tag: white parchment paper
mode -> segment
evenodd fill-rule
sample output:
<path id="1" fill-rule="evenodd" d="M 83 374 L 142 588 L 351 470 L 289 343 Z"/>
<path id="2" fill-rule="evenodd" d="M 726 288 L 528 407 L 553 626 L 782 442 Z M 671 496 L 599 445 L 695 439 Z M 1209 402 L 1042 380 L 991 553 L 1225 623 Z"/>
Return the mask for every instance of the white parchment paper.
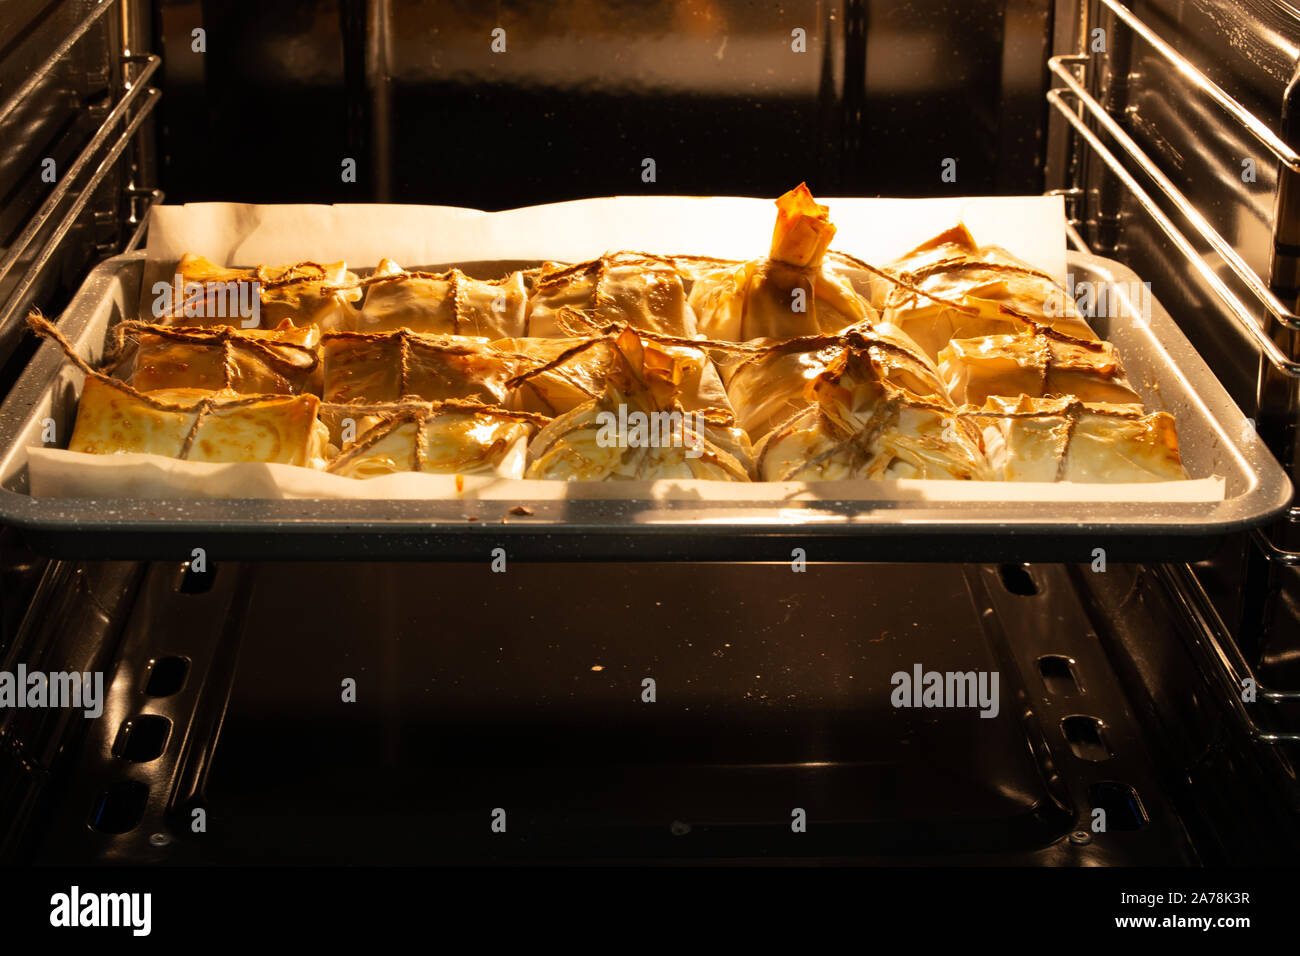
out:
<path id="1" fill-rule="evenodd" d="M 491 213 L 458 207 L 395 205 L 340 205 L 200 203 L 153 208 L 148 240 L 148 259 L 171 264 L 187 251 L 203 255 L 219 265 L 283 264 L 308 259 L 324 263 L 344 260 L 353 268 L 375 267 L 384 256 L 410 266 L 490 259 L 546 259 L 577 262 L 620 250 L 744 259 L 766 257 L 777 210 L 772 200 L 728 197 L 612 197 L 544 205 Z M 905 199 L 871 198 L 823 199 L 838 230 L 831 247 L 881 265 L 962 221 L 980 244 L 998 244 L 1064 283 L 1066 271 L 1063 197 L 1032 196 Z"/>
<path id="2" fill-rule="evenodd" d="M 261 463 L 220 464 L 182 461 L 151 454 L 94 455 L 51 448 L 30 449 L 31 492 L 36 496 L 132 498 L 429 499 L 540 501 L 587 498 L 709 502 L 748 501 L 774 504 L 828 499 L 919 503 L 949 501 L 1205 502 L 1223 500 L 1225 482 L 1218 478 L 1173 482 L 1109 484 L 917 480 L 741 483 L 698 480 L 611 482 L 571 482 L 491 477 L 401 473 L 360 480 L 288 465 Z"/>

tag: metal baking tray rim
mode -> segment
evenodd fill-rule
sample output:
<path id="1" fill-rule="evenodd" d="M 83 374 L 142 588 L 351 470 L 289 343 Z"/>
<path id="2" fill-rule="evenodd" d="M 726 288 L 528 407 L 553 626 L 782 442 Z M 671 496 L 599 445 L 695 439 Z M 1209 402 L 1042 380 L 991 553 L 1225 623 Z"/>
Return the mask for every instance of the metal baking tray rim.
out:
<path id="1" fill-rule="evenodd" d="M 1159 365 L 1161 388 L 1149 405 L 1159 409 L 1174 392 L 1175 415 L 1186 452 L 1192 437 L 1197 459 L 1210 455 L 1228 480 L 1227 497 L 1219 502 L 1138 503 L 1038 502 L 928 502 L 820 500 L 779 505 L 570 499 L 560 501 L 171 499 L 165 500 L 34 498 L 14 488 L 25 482 L 25 447 L 38 444 L 39 424 L 53 405 L 65 358 L 53 342 L 43 344 L 0 409 L 0 521 L 74 548 L 71 537 L 111 535 L 126 557 L 140 554 L 147 538 L 174 555 L 177 543 L 215 535 L 226 541 L 282 535 L 297 542 L 299 553 L 326 558 L 386 553 L 385 537 L 406 537 L 407 548 L 392 543 L 397 552 L 455 535 L 477 552 L 486 542 L 522 539 L 643 538 L 642 546 L 654 549 L 656 541 L 727 537 L 746 540 L 884 536 L 926 539 L 932 561 L 934 536 L 1005 538 L 1007 546 L 1036 535 L 1071 542 L 1117 535 L 1133 543 L 1145 537 L 1207 541 L 1273 521 L 1291 504 L 1292 484 L 1262 442 L 1241 437 L 1254 435 L 1244 416 L 1159 303 L 1153 300 L 1147 331 L 1097 321 L 1099 333 L 1115 342 L 1136 386 Z M 145 253 L 137 252 L 108 259 L 93 270 L 59 322 L 71 341 L 81 346 L 96 309 L 112 308 L 110 323 L 135 314 Z M 1138 279 L 1125 265 L 1098 257 L 1071 252 L 1070 270 L 1122 286 Z M 532 515 L 510 515 L 511 507 L 526 502 Z M 101 541 L 92 550 L 113 552 L 115 544 Z M 76 386 L 65 376 L 64 391 Z"/>

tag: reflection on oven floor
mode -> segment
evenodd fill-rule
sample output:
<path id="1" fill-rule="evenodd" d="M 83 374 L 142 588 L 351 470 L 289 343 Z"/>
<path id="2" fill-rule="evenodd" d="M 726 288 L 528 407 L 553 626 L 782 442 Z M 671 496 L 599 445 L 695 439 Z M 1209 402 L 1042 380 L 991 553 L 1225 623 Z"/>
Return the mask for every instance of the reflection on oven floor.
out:
<path id="1" fill-rule="evenodd" d="M 51 859 L 259 862 L 604 859 L 872 859 L 900 861 L 1183 862 L 1190 858 L 1175 815 L 1160 793 L 1137 727 L 1062 567 L 815 564 L 796 574 L 789 565 L 512 564 L 501 574 L 482 564 L 334 564 L 220 565 L 202 583 L 170 566 L 152 565 L 127 625 L 101 737 L 86 747 L 83 790 L 73 794 L 41 857 Z M 926 706 L 921 693 L 899 699 L 894 674 L 997 673 L 997 706 Z M 1108 811 L 1107 833 L 1088 832 L 1098 805 Z"/>

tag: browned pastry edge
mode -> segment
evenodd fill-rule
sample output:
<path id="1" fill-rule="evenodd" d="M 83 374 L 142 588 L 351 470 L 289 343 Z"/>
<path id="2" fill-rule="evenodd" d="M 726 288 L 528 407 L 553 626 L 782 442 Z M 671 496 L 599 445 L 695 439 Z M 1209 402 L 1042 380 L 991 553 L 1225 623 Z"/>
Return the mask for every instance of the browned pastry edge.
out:
<path id="1" fill-rule="evenodd" d="M 392 282 L 401 282 L 413 279 L 429 279 L 449 282 L 450 287 L 450 297 L 452 304 L 453 328 L 451 334 L 459 335 L 461 322 L 466 321 L 466 314 L 468 310 L 468 289 L 467 280 L 481 282 L 503 288 L 503 284 L 509 280 L 509 276 L 494 280 L 472 280 L 457 268 L 454 267 L 442 273 L 433 273 L 416 270 L 404 270 L 394 273 L 376 274 L 359 279 L 353 283 L 333 284 L 326 284 L 325 288 L 331 291 L 349 291 Z M 357 334 L 384 334 L 358 332 Z"/>
<path id="2" fill-rule="evenodd" d="M 886 416 L 895 421 L 902 406 L 934 408 L 927 403 L 911 403 L 901 394 L 889 395 L 873 408 L 869 417 L 862 427 L 846 434 L 836 421 L 822 411 L 819 405 L 815 406 L 818 420 L 833 439 L 839 432 L 839 439 L 831 448 L 804 461 L 794 464 L 775 480 L 787 481 L 801 469 L 814 465 L 831 457 L 847 446 L 865 452 L 871 441 L 887 426 Z M 792 416 L 772 431 L 765 441 L 762 452 L 754 463 L 755 474 L 760 475 L 769 452 L 780 439 L 797 430 L 794 423 L 809 410 L 805 409 Z M 890 386 L 887 382 L 881 381 L 882 385 Z"/>
<path id="3" fill-rule="evenodd" d="M 197 413 L 184 441 L 177 459 L 186 460 L 202 423 L 206 417 L 214 408 L 227 409 L 266 402 L 291 400 L 303 397 L 280 394 L 249 395 L 217 401 L 215 396 L 204 396 L 194 403 L 188 405 L 160 400 L 120 380 L 96 370 L 81 358 L 58 329 L 35 309 L 27 316 L 27 322 L 37 335 L 52 338 L 74 364 L 89 377 L 94 378 L 156 410 L 186 413 Z"/>
<path id="4" fill-rule="evenodd" d="M 660 268 L 675 272 L 677 261 L 711 262 L 723 266 L 732 264 L 739 265 L 738 261 L 705 256 L 683 254 L 665 255 L 655 254 L 632 250 L 619 250 L 591 260 L 570 264 L 538 276 L 534 286 L 534 292 L 544 291 L 548 286 L 561 284 L 576 276 L 595 272 L 599 272 L 598 285 L 608 264 L 623 257 L 630 259 L 638 258 L 660 264 Z"/>
<path id="5" fill-rule="evenodd" d="M 400 346 L 398 366 L 399 379 L 398 384 L 399 395 L 406 395 L 410 364 L 410 354 L 413 345 L 427 350 L 458 355 L 469 355 L 478 353 L 476 349 L 459 343 L 432 341 L 423 334 L 414 332 L 406 328 L 396 330 L 387 332 L 365 332 L 343 331 L 323 333 L 321 337 L 322 345 L 327 339 L 349 338 L 369 342 L 377 342 L 383 340 L 396 340 Z"/>
<path id="6" fill-rule="evenodd" d="M 63 334 L 36 309 L 27 315 L 28 326 L 39 336 L 53 339 L 73 364 L 85 374 L 121 391 L 158 410 L 171 411 L 191 411 L 205 404 L 216 404 L 211 397 L 205 397 L 190 405 L 185 405 L 163 401 L 139 390 L 127 383 L 97 370 L 79 356 Z M 272 400 L 283 400 L 305 397 L 274 393 L 266 394 L 248 395 L 221 401 L 219 406 L 226 408 Z"/>
<path id="7" fill-rule="evenodd" d="M 638 336 L 658 343 L 676 345 L 701 350 L 727 347 L 735 344 L 687 338 L 643 331 L 626 324 L 612 323 L 600 328 L 600 334 L 590 336 L 565 350 L 553 360 L 526 371 L 507 380 L 505 384 L 507 388 L 514 389 L 541 374 L 556 370 L 576 356 L 600 343 L 611 342 L 624 331 L 631 331 Z M 711 407 L 696 411 L 711 424 L 734 424 L 734 413 L 726 409 Z M 586 315 L 569 307 L 562 307 L 560 314 Z M 526 359 L 531 357 L 519 356 Z"/>
<path id="8" fill-rule="evenodd" d="M 142 334 L 149 334 L 175 341 L 211 345 L 219 344 L 223 346 L 225 383 L 229 388 L 233 375 L 233 349 L 237 347 L 260 353 L 260 357 L 270 365 L 286 373 L 310 373 L 320 364 L 320 358 L 317 347 L 285 342 L 273 344 L 262 338 L 229 326 L 209 327 L 189 327 L 160 325 L 125 319 L 113 328 L 115 341 L 109 357 L 105 359 L 104 366 L 119 363 L 128 335 L 137 338 Z M 283 357 L 278 349 L 287 349 L 303 353 L 310 359 L 309 364 L 299 365 Z"/>
<path id="9" fill-rule="evenodd" d="M 456 282 L 458 278 L 471 278 L 453 266 L 444 272 L 436 273 L 418 270 L 402 269 L 396 272 L 386 273 L 377 273 L 345 283 L 325 283 L 323 287 L 332 292 L 339 291 L 348 291 L 386 283 L 407 281 L 413 279 L 424 279 Z M 508 281 L 509 276 L 493 280 L 473 280 L 495 285 Z"/>
<path id="10" fill-rule="evenodd" d="M 261 265 L 249 269 L 237 267 L 223 267 L 251 274 L 242 277 L 219 281 L 250 282 L 257 282 L 260 291 L 279 288 L 307 282 L 323 282 L 327 274 L 327 267 L 313 261 L 303 261 L 284 268 L 286 274 L 274 279 L 265 278 L 268 267 Z M 203 300 L 207 294 L 206 289 L 202 289 L 187 299 L 183 299 L 180 305 L 182 316 L 185 305 Z M 297 274 L 307 268 L 318 270 L 315 274 Z M 207 284 L 194 279 L 189 282 L 197 285 L 204 286 Z M 336 287 L 325 284 L 329 291 L 335 291 Z"/>
<path id="11" fill-rule="evenodd" d="M 630 329 L 641 338 L 663 344 L 703 350 L 713 350 L 745 354 L 750 353 L 761 353 L 774 349 L 824 339 L 827 345 L 841 341 L 843 335 L 860 326 L 853 326 L 839 333 L 827 333 L 773 340 L 762 344 L 753 344 L 752 340 L 743 342 L 679 336 L 639 329 L 624 323 L 610 323 L 602 325 L 583 311 L 565 305 L 559 311 L 560 317 L 576 319 L 589 334 L 601 338 L 616 336 L 625 329 Z M 575 333 L 572 337 L 578 338 L 583 336 Z"/>
<path id="12" fill-rule="evenodd" d="M 438 333 L 418 332 L 404 327 L 399 329 L 384 331 L 370 331 L 334 330 L 322 332 L 321 340 L 346 338 L 372 342 L 377 342 L 385 339 L 406 338 L 410 340 L 410 344 L 424 349 L 462 355 L 476 354 L 477 349 L 463 343 L 442 341 L 440 339 L 457 333 Z M 491 340 L 476 344 L 488 347 Z M 479 336 L 458 336 L 462 338 L 487 338 Z"/>
<path id="13" fill-rule="evenodd" d="M 1110 409 L 1090 408 L 1078 398 L 1073 397 L 1058 409 L 1029 412 L 1001 412 L 964 408 L 954 413 L 957 417 L 1018 420 L 1061 418 L 1066 420 L 1066 432 L 1057 463 L 1055 481 L 1061 481 L 1065 470 L 1070 446 L 1080 419 L 1084 414 L 1127 420 L 1139 420 L 1159 412 L 1135 411 L 1123 411 Z"/>
<path id="14" fill-rule="evenodd" d="M 882 376 L 876 382 L 887 395 L 873 409 L 866 423 L 825 452 L 797 465 L 776 481 L 788 480 L 790 474 L 831 456 L 851 443 L 865 447 L 884 426 L 881 408 L 895 415 L 903 407 L 930 410 L 955 419 L 1035 419 L 1064 418 L 1067 422 L 1067 433 L 1057 465 L 1057 481 L 1063 472 L 1070 442 L 1079 419 L 1085 414 L 1137 421 L 1152 414 L 1144 410 L 1126 410 L 1091 408 L 1074 396 L 1058 409 L 1024 412 L 987 411 L 969 406 L 956 406 L 920 399 Z M 864 355 L 874 368 L 876 363 L 870 352 L 877 347 L 914 359 L 919 357 L 904 346 L 874 339 L 870 331 L 855 328 L 839 335 L 805 337 L 771 344 L 771 350 L 806 344 L 808 352 L 820 344 L 842 344 L 846 349 Z M 810 408 L 801 408 L 768 430 L 761 455 L 755 460 L 755 473 L 760 474 L 768 452 L 781 438 L 795 430 L 795 421 L 806 416 Z M 835 369 L 827 368 L 818 377 L 837 384 L 842 377 L 846 362 Z M 833 431 L 841 431 L 835 421 L 823 411 L 818 401 L 810 407 Z M 1069 342 L 1087 343 L 1057 332 L 1053 337 Z"/>
<path id="15" fill-rule="evenodd" d="M 873 408 L 865 424 L 845 437 L 831 449 L 800 464 L 794 470 L 816 463 L 833 454 L 849 443 L 864 447 L 885 427 L 883 415 L 886 411 L 895 417 L 902 407 L 930 410 L 947 416 L 962 417 L 952 405 L 918 398 L 880 374 L 876 381 L 886 396 Z M 914 360 L 921 358 L 906 347 L 874 338 L 870 330 L 853 329 L 836 336 L 804 337 L 808 340 L 828 339 L 830 344 L 842 344 L 845 350 L 836 368 L 829 367 L 817 377 L 837 385 L 844 374 L 849 351 L 863 357 L 879 373 L 877 359 L 871 354 L 874 349 L 892 352 Z M 804 408 L 796 411 L 769 430 L 761 453 L 755 463 L 755 474 L 761 474 L 762 464 L 771 448 L 783 436 L 795 430 L 795 422 L 811 409 Z M 819 420 L 824 421 L 836 431 L 841 431 L 835 421 L 822 410 L 820 401 L 815 401 L 810 407 L 816 410 Z M 788 480 L 788 473 L 776 480 Z"/>
<path id="16" fill-rule="evenodd" d="M 916 399 L 885 378 L 877 381 L 888 394 L 863 427 L 828 451 L 797 466 L 796 471 L 837 452 L 848 443 L 866 444 L 884 426 L 881 408 L 895 414 L 901 406 L 933 410 L 957 418 L 1006 419 L 1067 418 L 1067 436 L 1056 468 L 1059 481 L 1075 426 L 1082 414 L 1133 420 L 1147 417 L 1148 411 L 1091 408 L 1075 397 L 1057 409 L 1021 412 L 1002 412 L 966 407 L 958 408 Z M 444 411 L 462 411 L 542 425 L 552 420 L 547 416 L 455 399 L 427 402 L 404 399 L 396 403 L 320 403 L 320 408 L 381 415 L 385 420 L 369 430 L 364 441 L 337 456 L 325 467 L 327 472 L 358 456 L 404 421 L 414 420 L 417 426 L 416 464 L 419 471 L 423 463 L 423 430 L 428 419 Z M 26 318 L 35 335 L 51 338 L 79 370 L 159 411 L 198 412 L 178 456 L 185 460 L 206 414 L 219 405 L 223 409 L 288 398 L 283 395 L 250 395 L 217 402 L 209 395 L 189 405 L 162 401 L 97 370 L 82 359 L 58 328 L 35 309 Z M 915 359 L 916 355 L 902 346 L 873 339 L 868 331 L 854 329 L 846 334 L 795 338 L 747 350 L 763 350 L 842 343 L 848 348 L 860 351 L 881 347 Z M 754 466 L 758 474 L 769 450 L 808 410 L 803 408 L 774 428 Z M 670 336 L 646 335 L 651 339 L 694 347 L 733 347 L 737 343 L 716 343 Z M 601 335 L 568 350 L 557 360 L 518 378 L 527 378 L 607 338 Z M 735 421 L 731 413 L 720 409 L 707 409 L 700 412 L 711 425 L 731 425 Z M 365 338 L 387 336 L 393 333 L 334 333 Z M 165 333 L 180 338 L 195 335 L 164 326 Z M 216 330 L 200 334 L 229 341 Z M 835 424 L 818 406 L 819 419 Z M 134 323 L 135 328 L 154 330 L 145 323 Z M 1057 336 L 1065 341 L 1080 341 L 1064 335 Z M 842 369 L 828 380 L 838 381 Z"/>
<path id="17" fill-rule="evenodd" d="M 443 411 L 467 411 L 498 417 L 515 419 L 540 426 L 549 423 L 552 418 L 543 414 L 510 409 L 466 399 L 423 400 L 413 396 L 407 396 L 395 402 L 321 402 L 321 409 L 352 411 L 361 414 L 383 415 L 389 413 L 397 414 L 412 411 L 421 411 L 427 414 L 436 414 Z"/>
<path id="18" fill-rule="evenodd" d="M 458 355 L 476 354 L 476 348 L 464 344 L 437 340 L 436 334 L 411 332 L 408 328 L 385 332 L 340 331 L 323 333 L 322 340 L 344 338 L 372 342 L 396 339 L 401 345 L 399 364 L 399 394 L 406 394 L 410 350 L 412 346 L 429 351 Z M 489 342 L 481 343 L 486 352 L 506 359 L 538 366 L 506 381 L 506 388 L 514 389 L 536 375 L 546 371 L 553 371 L 559 365 L 598 342 L 603 341 L 603 337 L 595 337 L 570 350 L 552 362 L 544 363 L 535 357 L 519 352 L 499 349 Z M 558 370 L 570 386 L 589 396 L 595 395 L 580 383 L 563 375 L 563 370 Z"/>
<path id="19" fill-rule="evenodd" d="M 287 267 L 284 275 L 273 279 L 265 278 L 269 267 L 261 265 L 255 267 L 254 273 L 260 285 L 265 288 L 273 288 L 305 282 L 323 280 L 328 273 L 327 267 L 314 261 L 306 260 Z M 314 274 L 305 270 L 315 270 Z"/>
<path id="20" fill-rule="evenodd" d="M 426 422 L 445 412 L 465 412 L 513 420 L 540 426 L 550 422 L 549 417 L 527 412 L 520 412 L 465 400 L 444 400 L 433 402 L 404 401 L 385 405 L 355 405 L 347 403 L 332 403 L 324 407 L 382 415 L 382 420 L 368 430 L 362 440 L 344 451 L 327 463 L 325 471 L 329 473 L 359 457 L 402 424 L 412 422 L 416 425 L 415 452 L 415 471 L 422 472 L 425 461 L 424 445 Z"/>
<path id="21" fill-rule="evenodd" d="M 602 267 L 603 258 L 574 264 L 552 272 L 539 275 L 534 284 L 534 293 L 536 294 L 546 291 L 548 287 L 561 284 L 576 276 L 596 272 Z"/>
<path id="22" fill-rule="evenodd" d="M 955 408 L 953 414 L 957 417 L 970 418 L 1023 419 L 1038 419 L 1072 417 L 1077 418 L 1085 414 L 1119 419 L 1136 420 L 1159 414 L 1161 411 L 1130 411 L 1095 407 L 1104 403 L 1091 403 L 1093 407 L 1074 396 L 1068 396 L 1069 401 L 1056 410 L 1013 412 L 988 411 L 968 405 Z M 1045 396 L 1037 400 L 1058 401 L 1067 396 Z"/>

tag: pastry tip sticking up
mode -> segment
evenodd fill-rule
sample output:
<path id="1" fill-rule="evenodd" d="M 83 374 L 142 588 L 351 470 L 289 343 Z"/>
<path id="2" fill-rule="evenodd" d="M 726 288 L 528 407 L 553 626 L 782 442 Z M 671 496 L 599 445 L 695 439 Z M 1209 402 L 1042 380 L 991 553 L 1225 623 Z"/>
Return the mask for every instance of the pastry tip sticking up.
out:
<path id="1" fill-rule="evenodd" d="M 658 350 L 646 349 L 637 333 L 629 327 L 618 335 L 614 343 L 614 362 L 606 380 L 631 399 L 652 409 L 671 408 L 681 381 L 681 367 L 670 355 Z"/>
<path id="2" fill-rule="evenodd" d="M 818 204 L 804 182 L 776 200 L 778 211 L 769 258 L 803 268 L 818 267 L 837 229 L 829 220 L 829 206 Z"/>

